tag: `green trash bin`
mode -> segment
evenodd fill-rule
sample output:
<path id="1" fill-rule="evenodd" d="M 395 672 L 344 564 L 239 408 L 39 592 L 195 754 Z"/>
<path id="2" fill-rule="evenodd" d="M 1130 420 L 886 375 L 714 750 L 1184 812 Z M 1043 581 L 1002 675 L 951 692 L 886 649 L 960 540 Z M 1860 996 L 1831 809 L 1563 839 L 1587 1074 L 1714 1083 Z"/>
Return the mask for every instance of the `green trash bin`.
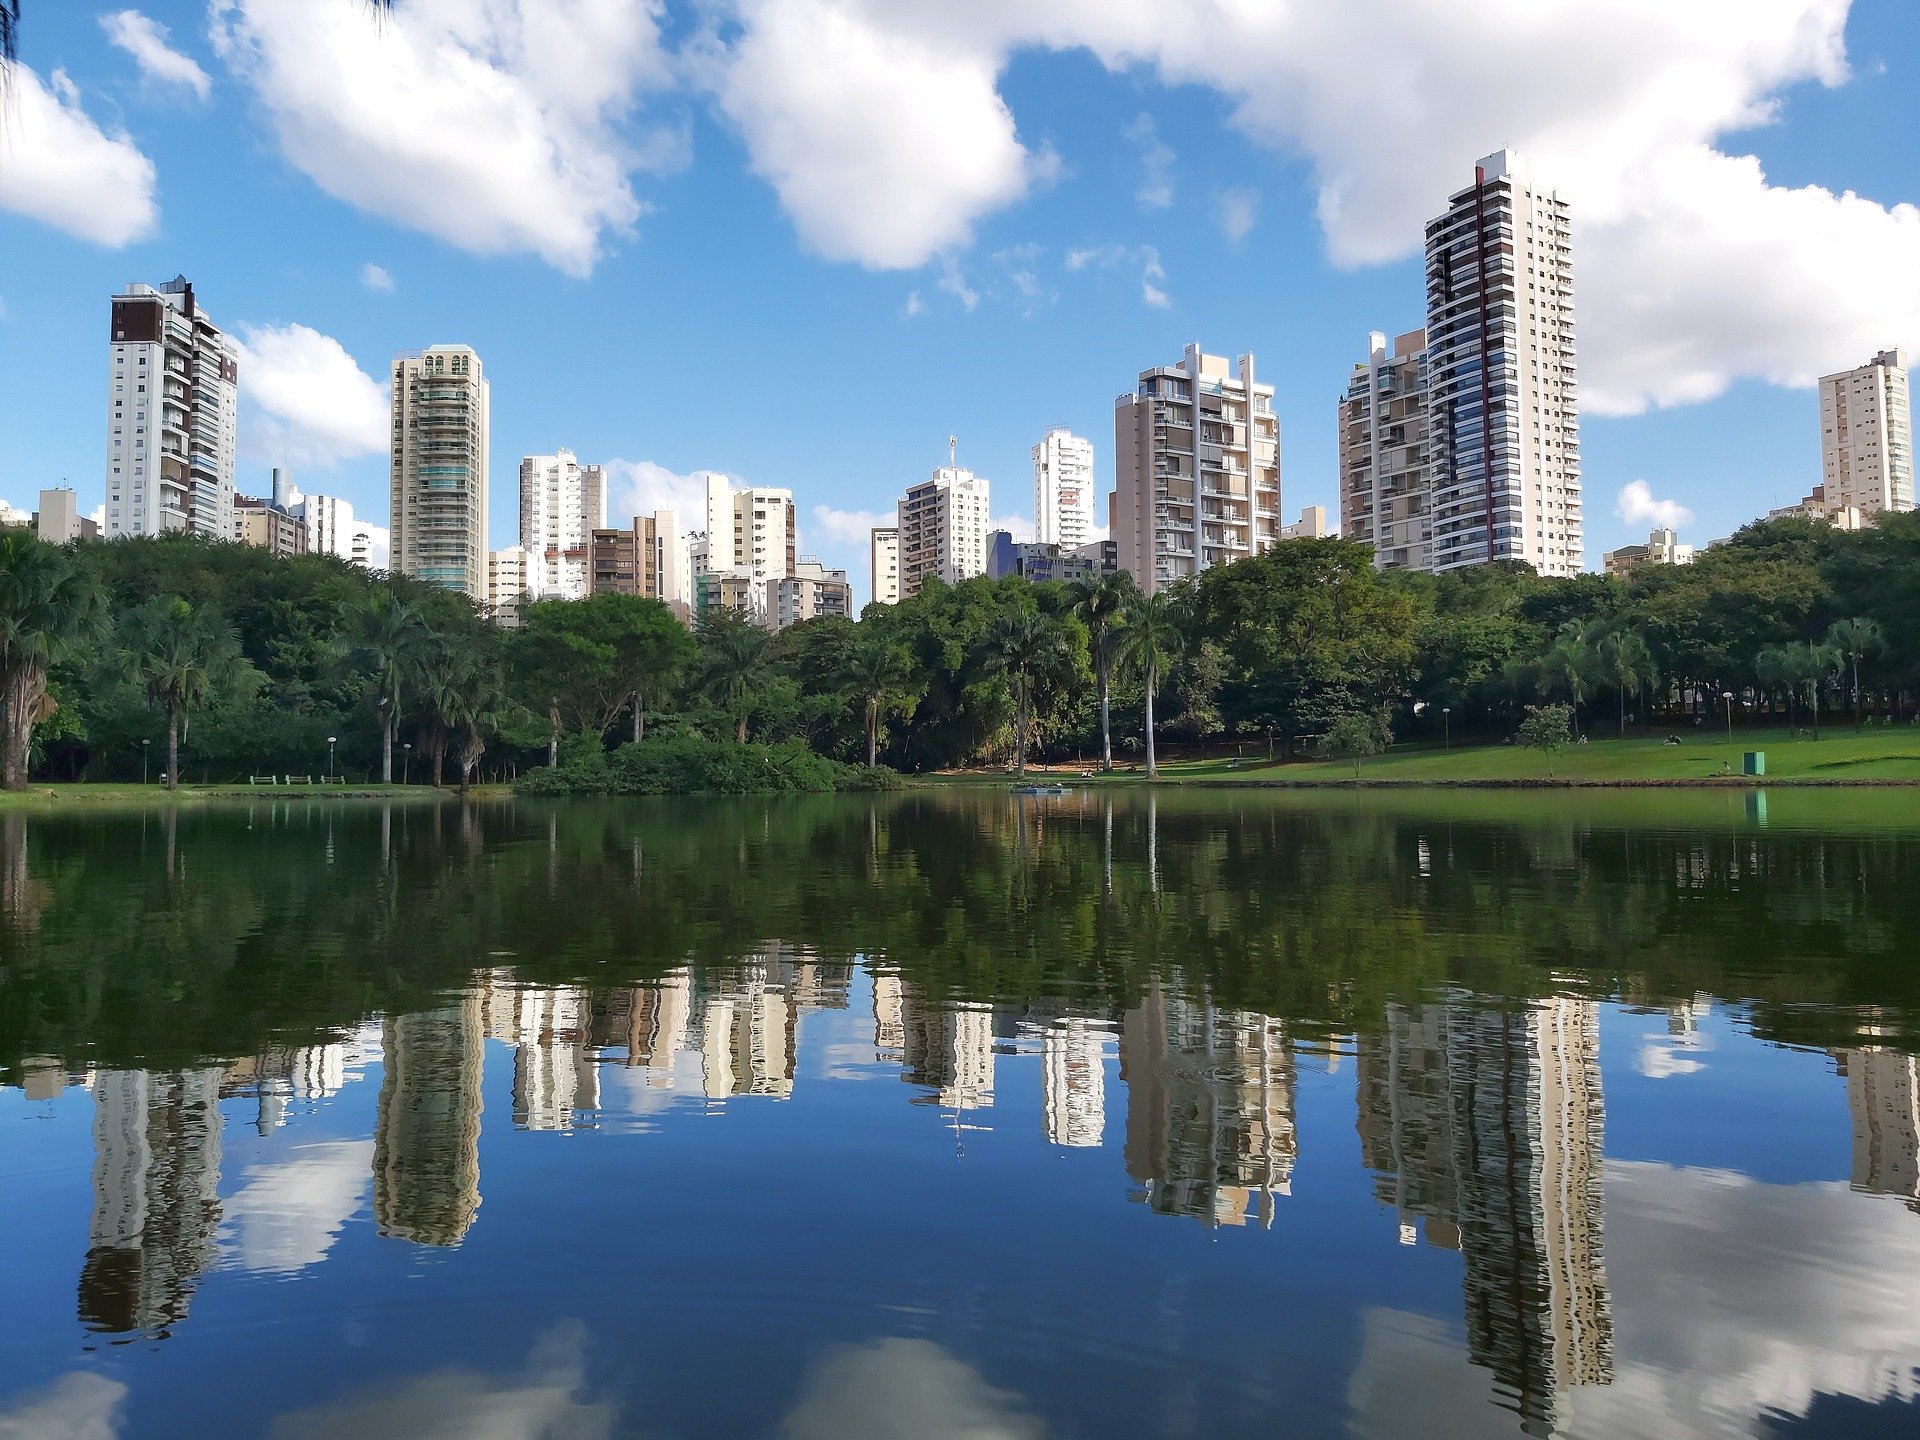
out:
<path id="1" fill-rule="evenodd" d="M 1764 752 L 1754 751 L 1745 753 L 1744 760 L 1744 774 L 1748 776 L 1765 776 L 1765 761 Z"/>

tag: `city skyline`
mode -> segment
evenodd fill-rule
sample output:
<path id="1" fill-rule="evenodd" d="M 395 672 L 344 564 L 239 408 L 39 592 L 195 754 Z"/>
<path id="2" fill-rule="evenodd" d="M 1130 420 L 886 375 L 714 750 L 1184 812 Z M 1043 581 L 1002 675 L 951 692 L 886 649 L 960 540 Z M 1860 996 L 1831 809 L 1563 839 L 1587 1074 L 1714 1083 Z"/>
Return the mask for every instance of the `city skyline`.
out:
<path id="1" fill-rule="evenodd" d="M 25 144 L 39 144 L 47 107 L 126 183 L 110 205 L 84 165 L 59 195 L 27 172 L 0 181 L 0 238 L 35 283 L 0 280 L 0 348 L 0 494 L 18 507 L 63 481 L 99 503 L 101 370 L 92 317 L 100 296 L 184 272 L 241 346 L 239 489 L 258 494 L 270 464 L 376 518 L 385 439 L 379 377 L 395 352 L 456 339 L 486 357 L 500 397 L 493 463 L 548 451 L 555 435 L 608 466 L 611 522 L 670 507 L 702 468 L 797 495 L 801 548 L 865 582 L 871 520 L 960 433 L 965 460 L 1030 528 L 1022 481 L 1032 444 L 1055 422 L 1094 438 L 1101 490 L 1112 483 L 1102 413 L 1134 373 L 1189 342 L 1260 355 L 1282 429 L 1287 511 L 1338 504 L 1333 401 L 1369 329 L 1411 325 L 1421 300 L 1417 223 L 1438 213 L 1471 158 L 1510 142 L 1571 199 L 1580 254 L 1585 564 L 1692 509 L 1686 539 L 1705 541 L 1808 492 L 1820 474 L 1815 380 L 1916 340 L 1906 199 L 1920 184 L 1920 163 L 1847 142 L 1916 66 L 1890 0 L 1784 4 L 1756 24 L 1751 53 L 1701 19 L 1630 17 L 1673 44 L 1635 49 L 1733 79 L 1726 100 L 1668 120 L 1699 148 L 1654 154 L 1621 140 L 1615 120 L 1661 84 L 1606 48 L 1586 59 L 1607 99 L 1588 110 L 1547 84 L 1496 97 L 1396 96 L 1431 123 L 1406 153 L 1357 157 L 1256 98 L 1232 75 L 1105 32 L 1048 36 L 1003 75 L 998 96 L 967 91 L 991 182 L 855 235 L 837 233 L 802 156 L 770 157 L 774 115 L 747 114 L 737 93 L 667 97 L 659 124 L 604 122 L 630 153 L 588 144 L 612 208 L 560 203 L 510 220 L 483 194 L 460 216 L 426 215 L 323 168 L 300 143 L 312 119 L 294 79 L 301 39 L 340 64 L 343 19 L 327 8 L 248 0 L 207 32 L 182 23 L 164 41 L 199 81 L 170 82 L 115 45 L 86 6 L 37 13 L 22 75 Z M 854 428 L 791 381 L 826 366 L 885 379 L 898 394 L 882 425 Z M 1674 224 L 1687 165 L 1718 205 L 1694 230 Z M 527 343 L 536 316 L 581 330 L 578 359 Z M 1509 37 L 1499 63 L 1550 58 L 1581 36 Z M 538 108 L 544 81 L 507 53 L 480 52 Z M 1648 307 L 1633 280 L 1657 262 L 1685 304 Z M 962 38 L 969 55 L 1035 42 L 981 22 Z M 495 485 L 488 521 L 494 547 L 511 535 L 514 498 Z M 1300 71 L 1280 37 L 1222 35 Z M 376 138 L 353 132 L 370 176 L 393 159 Z M 276 197 L 233 224 L 233 186 Z M 684 36 L 648 34 L 624 58 L 675 50 Z M 763 57 L 754 27 L 725 58 L 735 66 Z M 709 382 L 723 363 L 757 398 Z M 1050 48 L 1090 44 L 1094 67 Z M 1251 107 L 1222 126 L 1220 97 Z M 637 328 L 625 298 L 650 296 Z M 619 96 L 633 73 L 599 77 Z M 57 67 L 78 93 L 59 99 Z"/>

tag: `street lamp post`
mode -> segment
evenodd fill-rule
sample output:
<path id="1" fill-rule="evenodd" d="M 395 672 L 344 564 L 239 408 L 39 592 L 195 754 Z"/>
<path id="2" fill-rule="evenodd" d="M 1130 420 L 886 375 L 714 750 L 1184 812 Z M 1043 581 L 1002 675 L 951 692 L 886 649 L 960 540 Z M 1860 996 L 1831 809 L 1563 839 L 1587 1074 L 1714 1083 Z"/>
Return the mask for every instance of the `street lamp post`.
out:
<path id="1" fill-rule="evenodd" d="M 142 739 L 143 771 L 143 785 L 149 783 L 149 762 L 151 739 Z"/>
<path id="2" fill-rule="evenodd" d="M 1443 732 L 1445 748 L 1450 750 L 1450 707 L 1443 707 Z"/>
<path id="3" fill-rule="evenodd" d="M 410 785 L 410 752 L 413 747 L 411 742 L 403 742 L 403 785 Z"/>
<path id="4" fill-rule="evenodd" d="M 337 774 L 336 759 L 335 761 L 337 737 L 330 735 L 327 742 L 329 746 L 329 778 L 334 778 Z"/>
<path id="5" fill-rule="evenodd" d="M 1722 698 L 1725 703 L 1728 740 L 1731 745 L 1733 741 L 1732 705 L 1734 697 L 1733 692 L 1729 691 L 1722 691 Z"/>

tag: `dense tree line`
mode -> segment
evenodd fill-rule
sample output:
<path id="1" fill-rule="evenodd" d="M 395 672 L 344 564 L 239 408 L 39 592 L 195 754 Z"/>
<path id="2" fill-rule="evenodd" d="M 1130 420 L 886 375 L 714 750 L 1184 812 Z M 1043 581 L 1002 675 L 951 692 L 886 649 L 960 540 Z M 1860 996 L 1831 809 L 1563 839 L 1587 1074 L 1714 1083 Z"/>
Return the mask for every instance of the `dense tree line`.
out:
<path id="1" fill-rule="evenodd" d="M 1256 740 L 1283 754 L 1314 738 L 1363 754 L 1372 737 L 1512 736 L 1532 704 L 1565 703 L 1582 731 L 1719 716 L 1729 694 L 1742 714 L 1792 725 L 1911 717 L 1920 680 L 1920 515 L 1896 515 L 1861 533 L 1791 519 L 1754 524 L 1689 564 L 1549 581 L 1511 564 L 1436 576 L 1375 572 L 1365 548 L 1335 539 L 1294 541 L 1149 597 L 1120 575 L 1077 586 L 980 579 L 927 585 L 912 600 L 772 632 L 724 614 L 689 632 L 658 602 L 626 596 L 525 604 L 517 630 L 492 625 L 464 597 L 318 555 L 280 560 L 256 549 L 176 537 L 50 547 L 19 531 L 0 537 L 0 675 L 5 779 L 179 777 L 220 780 L 283 772 L 462 783 L 542 766 L 584 772 L 590 789 L 611 751 L 641 747 L 615 769 L 637 787 L 696 783 L 703 766 L 746 786 L 751 775 L 818 781 L 762 751 L 915 772 L 971 763 L 1138 757 L 1151 772 L 1161 744 Z"/>

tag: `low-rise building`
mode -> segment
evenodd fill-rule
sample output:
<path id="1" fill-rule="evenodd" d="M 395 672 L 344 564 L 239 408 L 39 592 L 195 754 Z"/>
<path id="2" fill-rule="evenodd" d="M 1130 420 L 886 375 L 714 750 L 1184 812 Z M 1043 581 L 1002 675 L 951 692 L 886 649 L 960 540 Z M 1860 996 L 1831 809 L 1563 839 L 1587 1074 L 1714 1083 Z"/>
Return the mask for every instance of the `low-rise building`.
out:
<path id="1" fill-rule="evenodd" d="M 1317 539 L 1330 537 L 1330 533 L 1326 508 L 1318 505 L 1302 508 L 1299 520 L 1292 524 L 1283 526 L 1280 531 L 1281 539 Z"/>
<path id="2" fill-rule="evenodd" d="M 1654 528 L 1645 544 L 1625 546 L 1605 554 L 1603 561 L 1605 573 L 1610 576 L 1621 576 L 1648 565 L 1663 564 L 1678 565 L 1691 563 L 1695 555 L 1695 546 L 1678 541 L 1676 532 L 1670 528 Z"/>
<path id="3" fill-rule="evenodd" d="M 79 513 L 76 493 L 69 488 L 42 489 L 39 493 L 39 508 L 33 518 L 34 527 L 39 538 L 54 544 L 64 544 L 77 540 L 100 539 L 101 531 L 99 523 L 92 518 Z"/>
<path id="4" fill-rule="evenodd" d="M 1052 543 L 1015 541 L 1010 531 L 996 530 L 989 534 L 987 573 L 993 580 L 1015 575 L 1035 583 L 1051 581 L 1063 583 L 1090 581 L 1117 568 L 1117 548 L 1112 541 L 1097 541 L 1070 547 Z"/>
<path id="5" fill-rule="evenodd" d="M 305 521 L 266 498 L 238 495 L 233 498 L 234 540 L 239 543 L 265 549 L 276 556 L 285 557 L 308 554 L 309 538 Z"/>
<path id="6" fill-rule="evenodd" d="M 852 617 L 852 592 L 846 570 L 826 568 L 816 557 L 800 557 L 792 574 L 767 581 L 767 614 L 776 630 L 783 630 L 796 623 L 826 616 Z"/>
<path id="7" fill-rule="evenodd" d="M 1823 484 L 1814 487 L 1810 493 L 1795 504 L 1770 510 L 1765 518 L 1769 520 L 1796 518 L 1830 524 L 1838 529 L 1849 531 L 1860 530 L 1871 522 L 1871 518 L 1857 505 L 1838 503 Z"/>

